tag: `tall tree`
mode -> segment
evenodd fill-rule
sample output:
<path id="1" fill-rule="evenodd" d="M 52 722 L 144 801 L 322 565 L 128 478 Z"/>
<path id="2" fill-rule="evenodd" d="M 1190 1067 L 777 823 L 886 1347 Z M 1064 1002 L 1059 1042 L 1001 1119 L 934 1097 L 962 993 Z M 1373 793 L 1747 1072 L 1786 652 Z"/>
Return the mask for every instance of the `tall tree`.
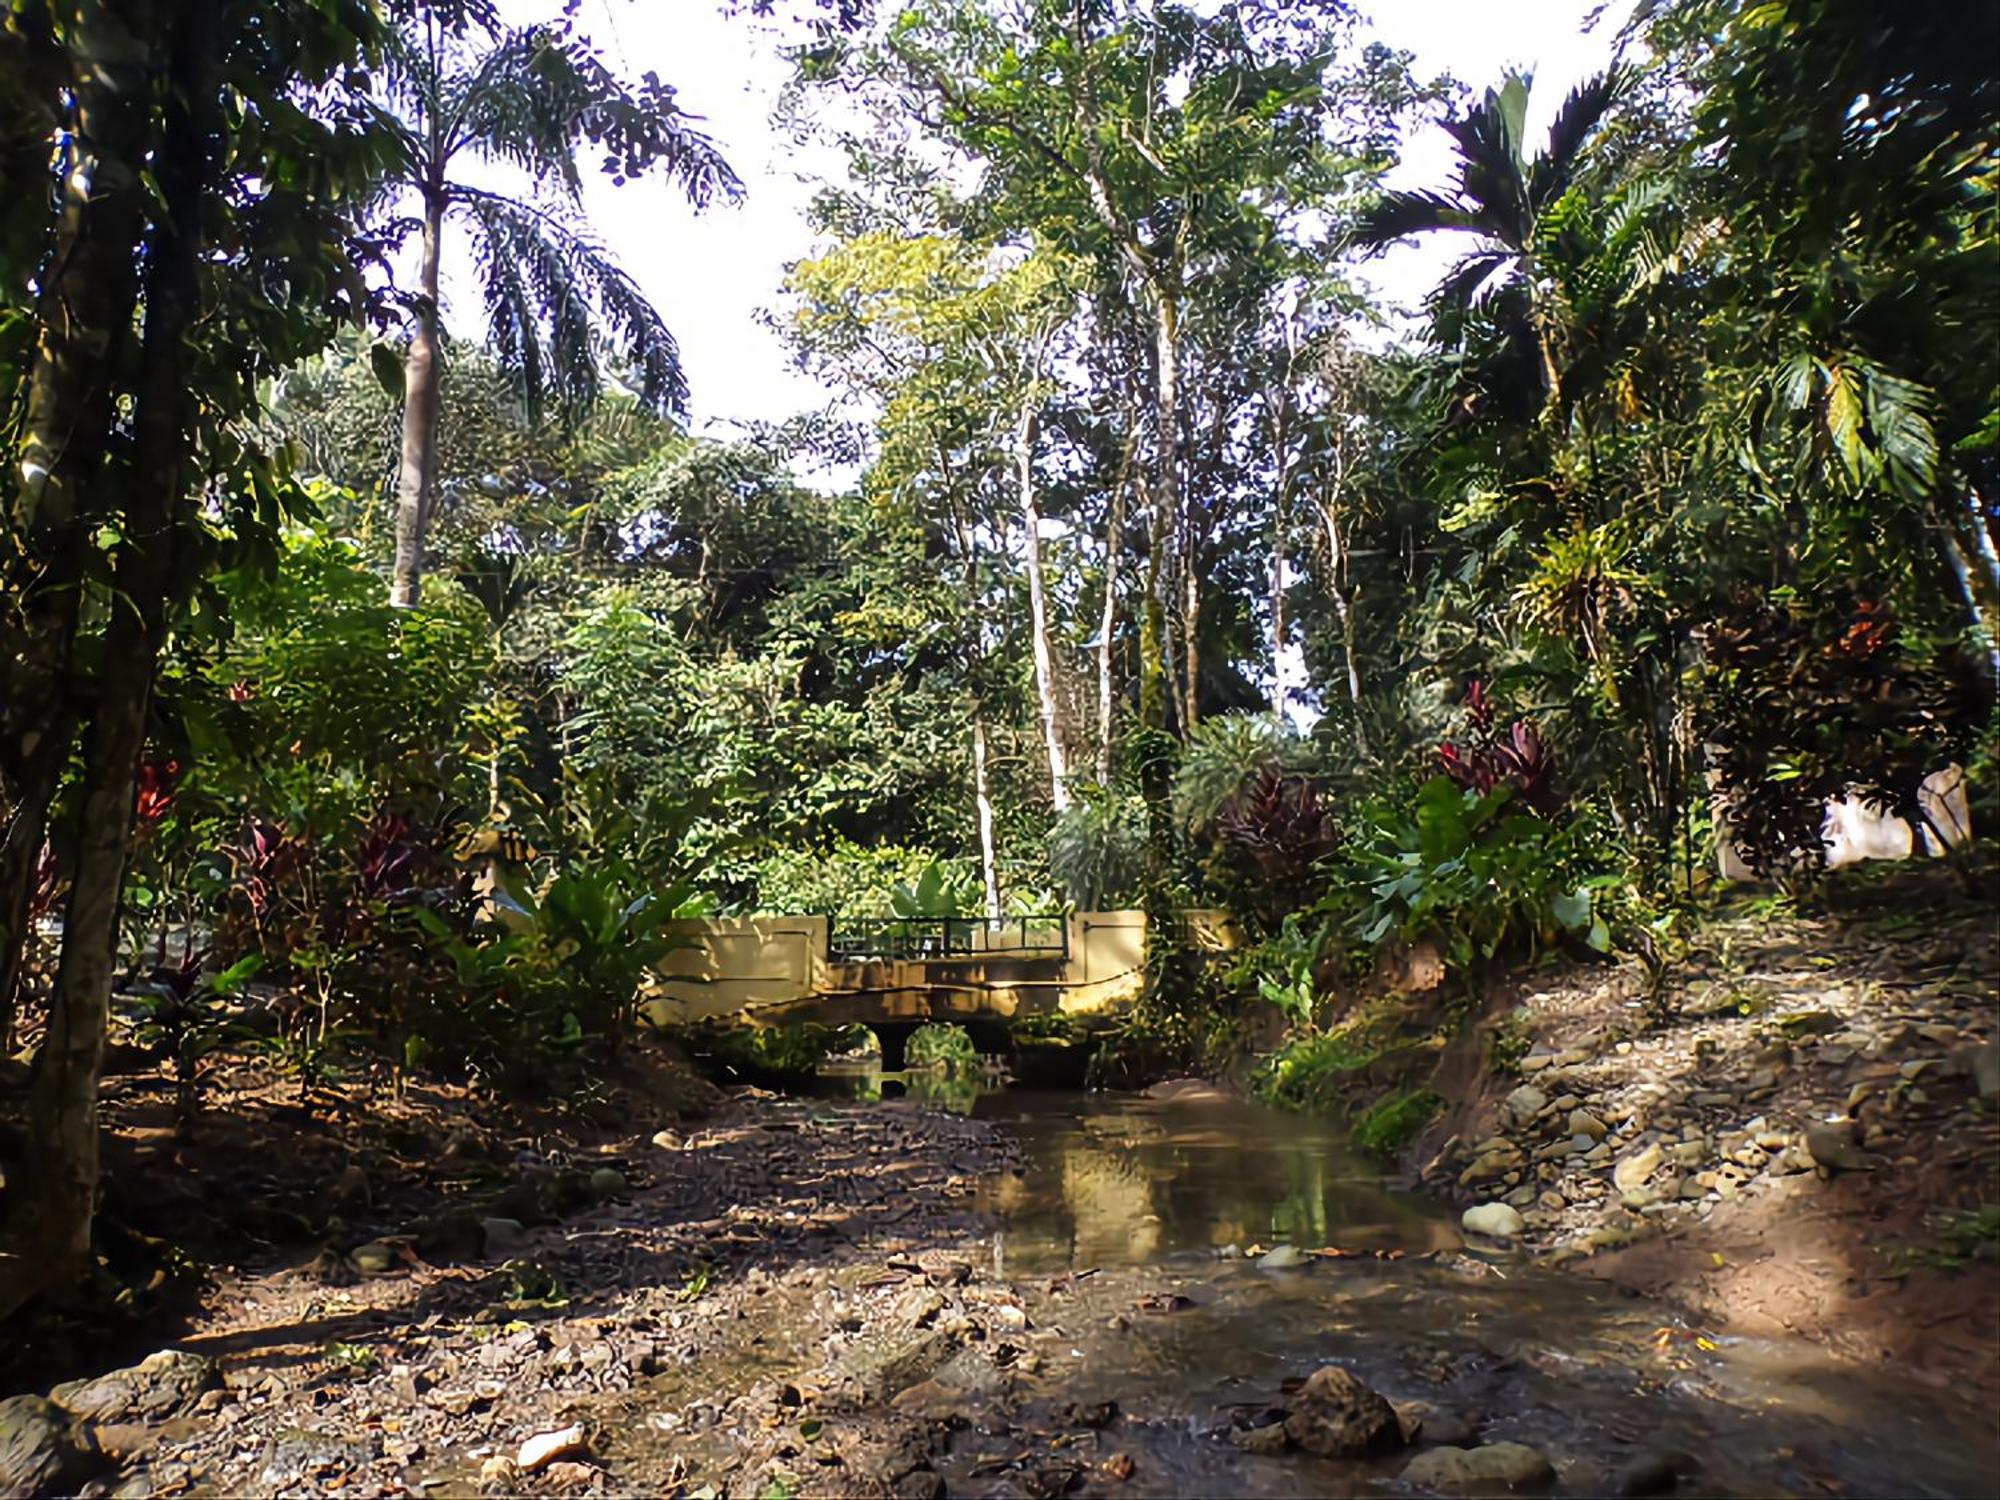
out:
<path id="1" fill-rule="evenodd" d="M 635 85 L 615 75 L 569 20 L 520 28 L 502 27 L 490 3 L 426 4 L 390 46 L 383 114 L 399 153 L 391 200 L 413 206 L 421 237 L 417 287 L 410 300 L 411 334 L 402 377 L 404 398 L 392 602 L 409 607 L 420 598 L 425 538 L 435 502 L 443 319 L 440 274 L 446 227 L 457 224 L 471 234 L 490 348 L 537 416 L 546 402 L 573 416 L 595 403 L 602 385 L 602 336 L 608 331 L 621 367 L 646 405 L 666 414 L 683 411 L 687 390 L 675 339 L 630 277 L 591 236 L 581 217 L 581 154 L 594 149 L 618 183 L 662 169 L 696 207 L 740 194 L 740 183 L 714 143 L 679 106 L 674 89 L 649 73 Z M 525 198 L 474 185 L 458 174 L 469 160 L 504 165 L 527 175 L 534 192 Z"/>
<path id="2" fill-rule="evenodd" d="M 71 852 L 59 964 L 30 1104 L 29 1183 L 10 1199 L 0 1313 L 86 1267 L 97 1181 L 97 1105 L 134 797 L 161 644 L 202 579 L 226 558 L 268 550 L 292 492 L 281 466 L 250 437 L 262 382 L 365 313 L 352 225 L 381 164 L 365 113 L 341 91 L 380 41 L 378 12 L 359 0 L 301 10 L 254 0 L 160 0 L 136 6 L 86 4 L 18 17 L 49 66 L 43 103 L 78 143 L 60 162 L 45 246 L 73 257 L 54 277 L 56 301 L 39 306 L 29 408 L 42 416 L 67 404 L 72 425 L 64 433 L 32 420 L 25 431 L 24 485 L 9 516 L 9 555 L 33 580 L 0 655 L 15 662 L 59 640 L 67 685 L 33 732 L 78 766 L 62 843 Z M 96 353 L 79 368 L 79 318 L 88 320 Z M 105 346 L 129 355 L 106 362 Z"/>
<path id="3" fill-rule="evenodd" d="M 1386 164 L 1391 122 L 1412 97 L 1403 60 L 1381 49 L 1355 49 L 1353 12 L 1335 0 L 1293 7 L 1282 16 L 1263 7 L 1117 6 L 1098 0 L 1028 0 L 1007 6 L 908 5 L 888 24 L 879 47 L 858 51 L 850 71 L 889 92 L 897 112 L 983 164 L 981 202 L 997 223 L 1065 252 L 1094 258 L 1101 279 L 1122 281 L 1143 311 L 1151 343 L 1150 581 L 1141 605 L 1141 718 L 1156 727 L 1167 719 L 1168 609 L 1182 613 L 1182 691 L 1176 706 L 1185 724 L 1199 713 L 1203 517 L 1203 498 L 1185 489 L 1185 406 L 1182 371 L 1189 306 L 1215 272 L 1261 252 L 1274 235 L 1354 175 Z"/>

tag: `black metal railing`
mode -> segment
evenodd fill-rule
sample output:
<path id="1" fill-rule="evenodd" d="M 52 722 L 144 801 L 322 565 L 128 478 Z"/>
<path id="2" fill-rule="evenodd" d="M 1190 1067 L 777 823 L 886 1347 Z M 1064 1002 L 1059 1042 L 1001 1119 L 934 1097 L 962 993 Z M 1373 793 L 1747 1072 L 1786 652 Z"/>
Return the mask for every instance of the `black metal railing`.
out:
<path id="1" fill-rule="evenodd" d="M 830 925 L 829 958 L 836 961 L 867 959 L 912 960 L 989 957 L 1068 957 L 1067 922 L 1062 916 L 1014 917 L 997 919 L 952 917 L 872 918 L 835 916 Z"/>

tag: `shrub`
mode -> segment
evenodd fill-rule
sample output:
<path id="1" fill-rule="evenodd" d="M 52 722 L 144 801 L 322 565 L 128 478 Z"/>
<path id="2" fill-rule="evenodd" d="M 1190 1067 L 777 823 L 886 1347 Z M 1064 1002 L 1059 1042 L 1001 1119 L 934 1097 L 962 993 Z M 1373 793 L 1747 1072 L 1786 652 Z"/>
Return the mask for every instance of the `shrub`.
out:
<path id="1" fill-rule="evenodd" d="M 1356 1121 L 1352 1137 L 1355 1144 L 1365 1150 L 1387 1156 L 1398 1154 L 1413 1141 L 1437 1114 L 1444 1104 L 1442 1097 L 1431 1090 L 1393 1092 L 1378 1100 Z"/>
<path id="2" fill-rule="evenodd" d="M 950 1070 L 977 1068 L 980 1059 L 978 1051 L 964 1027 L 948 1024 L 926 1024 L 911 1034 L 907 1045 L 906 1058 L 909 1067 L 918 1068 L 941 1065 Z"/>
<path id="3" fill-rule="evenodd" d="M 1128 790 L 1091 787 L 1080 789 L 1076 799 L 1053 827 L 1049 843 L 1050 872 L 1079 910 L 1120 909 L 1139 898 L 1146 871 L 1148 852 L 1147 810 L 1142 798 Z"/>

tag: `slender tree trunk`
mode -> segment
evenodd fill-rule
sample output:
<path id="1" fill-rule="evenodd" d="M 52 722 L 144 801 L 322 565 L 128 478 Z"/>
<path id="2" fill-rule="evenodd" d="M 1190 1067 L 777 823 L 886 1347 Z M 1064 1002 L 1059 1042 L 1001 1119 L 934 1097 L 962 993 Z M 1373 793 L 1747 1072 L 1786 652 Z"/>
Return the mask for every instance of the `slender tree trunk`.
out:
<path id="1" fill-rule="evenodd" d="M 1190 734 L 1199 722 L 1201 655 L 1199 637 L 1199 624 L 1203 598 L 1201 569 L 1195 551 L 1198 544 L 1195 527 L 1190 523 L 1184 527 L 1187 550 L 1182 559 L 1182 618 L 1184 691 L 1182 713 L 1183 735 Z"/>
<path id="2" fill-rule="evenodd" d="M 1154 568 L 1161 567 L 1164 552 L 1171 550 L 1181 523 L 1180 446 L 1180 311 L 1178 298 L 1155 279 L 1151 285 L 1155 308 L 1155 432 L 1156 454 L 1155 497 L 1156 512 Z M 1164 658 L 1165 643 L 1162 630 L 1155 646 L 1163 655 L 1159 667 L 1163 681 L 1167 680 Z M 1193 727 L 1183 711 L 1182 734 Z"/>
<path id="3" fill-rule="evenodd" d="M 1024 408 L 1016 428 L 1015 451 L 1018 497 L 1024 531 L 1025 561 L 1029 584 L 1032 647 L 1041 722 L 1049 768 L 1053 808 L 1060 814 L 1069 807 L 1068 769 L 1056 689 L 1039 534 L 1040 516 L 1034 477 L 1034 450 L 1038 429 L 1038 414 L 1031 400 Z"/>
<path id="4" fill-rule="evenodd" d="M 397 490 L 396 538 L 390 601 L 395 607 L 412 608 L 420 602 L 425 540 L 434 501 L 438 432 L 441 402 L 439 267 L 444 205 L 442 183 L 435 183 L 427 190 L 420 274 L 420 300 L 405 365 L 404 413 Z"/>
<path id="5" fill-rule="evenodd" d="M 1364 755 L 1369 752 L 1361 717 L 1362 688 L 1356 643 L 1355 624 L 1344 580 L 1346 554 L 1335 504 L 1329 499 L 1323 508 L 1322 515 L 1328 546 L 1327 588 L 1342 630 L 1348 692 L 1355 712 L 1355 731 L 1357 747 Z"/>
<path id="6" fill-rule="evenodd" d="M 986 914 L 990 921 L 997 923 L 1002 915 L 1002 896 L 998 877 L 994 811 L 990 788 L 988 740 L 982 710 L 975 704 L 972 721 L 974 786 L 976 813 L 980 845 L 982 879 Z"/>
<path id="7" fill-rule="evenodd" d="M 205 108 L 212 88 L 208 9 L 195 2 L 179 11 L 162 144 L 155 171 L 165 201 L 148 255 L 144 338 L 135 409 L 132 468 L 115 476 L 124 499 L 125 534 L 112 584 L 118 603 L 106 625 L 102 674 L 86 734 L 74 868 L 48 1034 L 39 1058 L 30 1110 L 37 1284 L 47 1288 L 74 1276 L 88 1264 L 98 1171 L 98 1085 L 109 1014 L 118 925 L 138 768 L 166 616 L 180 505 L 190 467 L 188 336 L 197 302 L 202 202 L 207 180 L 207 132 L 193 112 Z"/>
<path id="8" fill-rule="evenodd" d="M 2000 627 L 1989 616 L 1989 608 L 1983 599 L 1979 580 L 1965 550 L 1949 524 L 1939 527 L 1946 556 L 1958 585 L 1974 633 L 1985 648 L 1990 672 L 1996 683 L 2000 683 Z"/>
<path id="9" fill-rule="evenodd" d="M 11 1049 L 27 943 L 30 937 L 32 896 L 46 829 L 46 814 L 55 779 L 49 778 L 48 785 L 30 788 L 30 794 L 18 803 L 8 823 L 4 843 L 0 843 L 0 1055 Z"/>
<path id="10" fill-rule="evenodd" d="M 1135 421 L 1126 443 L 1120 469 L 1111 498 L 1106 531 L 1106 557 L 1098 661 L 1098 719 L 1097 776 L 1100 784 L 1108 786 L 1112 781 L 1116 701 L 1115 684 L 1115 638 L 1127 484 L 1137 440 L 1137 426 Z"/>
<path id="11" fill-rule="evenodd" d="M 1272 683 L 1271 700 L 1273 717 L 1281 724 L 1287 721 L 1288 697 L 1285 675 L 1285 655 L 1287 643 L 1287 622 L 1285 612 L 1285 572 L 1284 517 L 1281 502 L 1273 524 L 1271 562 L 1270 605 L 1272 625 Z M 1279 490 L 1282 496 L 1282 473 Z"/>

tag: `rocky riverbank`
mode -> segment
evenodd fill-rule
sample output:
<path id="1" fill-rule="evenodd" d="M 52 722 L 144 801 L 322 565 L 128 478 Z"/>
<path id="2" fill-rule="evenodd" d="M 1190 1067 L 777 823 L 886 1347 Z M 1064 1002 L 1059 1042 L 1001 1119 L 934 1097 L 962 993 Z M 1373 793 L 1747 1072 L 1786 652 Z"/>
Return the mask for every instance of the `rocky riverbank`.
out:
<path id="1" fill-rule="evenodd" d="M 1654 985 L 1637 969 L 1571 971 L 1552 982 L 1528 985 L 1488 1029 L 1483 1079 L 1417 1154 L 1422 1180 L 1467 1204 L 1466 1227 L 1476 1240 L 1507 1243 L 1632 1289 L 1672 1297 L 1709 1328 L 1747 1333 L 1799 1332 L 1855 1359 L 1905 1362 L 1915 1377 L 1981 1401 L 2000 1393 L 2000 1269 L 1992 1261 L 2000 1187 L 2000 1040 L 1996 1040 L 2000 941 L 1991 907 L 1933 899 L 1915 905 L 1877 904 L 1863 917 L 1745 915 L 1704 926 L 1691 952 Z"/>
<path id="2" fill-rule="evenodd" d="M 916 1259 L 918 1248 L 955 1243 L 969 1223 L 974 1184 L 1009 1165 L 1007 1144 L 984 1125 L 894 1105 L 840 1108 L 745 1093 L 709 1123 L 607 1146 L 583 1175 L 597 1206 L 539 1228 L 477 1203 L 464 1216 L 479 1230 L 461 1246 L 423 1245 L 417 1236 L 386 1236 L 288 1269 L 219 1279 L 204 1314 L 170 1352 L 92 1384 L 72 1383 L 0 1408 L 0 1491 L 117 1494 L 453 1494 L 604 1487 L 660 1494 L 680 1489 L 705 1432 L 731 1417 L 729 1470 L 772 1458 L 757 1448 L 768 1425 L 745 1414 L 797 1407 L 805 1398 L 770 1374 L 820 1361 L 814 1342 L 854 1324 L 846 1359 L 858 1395 L 893 1393 L 934 1346 L 977 1344 L 1002 1364 L 1005 1334 L 1025 1324 L 1017 1303 L 974 1286 L 963 1260 Z M 821 1449 L 836 1494 L 937 1493 L 910 1435 L 924 1424 L 884 1407 L 850 1445 Z M 917 1344 L 868 1341 L 869 1324 L 921 1330 Z M 665 1421 L 659 1403 L 685 1371 L 688 1399 Z M 839 1311 L 888 1299 L 894 1311 L 862 1319 Z M 519 1181 L 540 1184 L 547 1164 L 521 1161 Z M 624 1433 L 609 1463 L 605 1435 Z M 827 1303 L 810 1316 L 799 1300 Z"/>

